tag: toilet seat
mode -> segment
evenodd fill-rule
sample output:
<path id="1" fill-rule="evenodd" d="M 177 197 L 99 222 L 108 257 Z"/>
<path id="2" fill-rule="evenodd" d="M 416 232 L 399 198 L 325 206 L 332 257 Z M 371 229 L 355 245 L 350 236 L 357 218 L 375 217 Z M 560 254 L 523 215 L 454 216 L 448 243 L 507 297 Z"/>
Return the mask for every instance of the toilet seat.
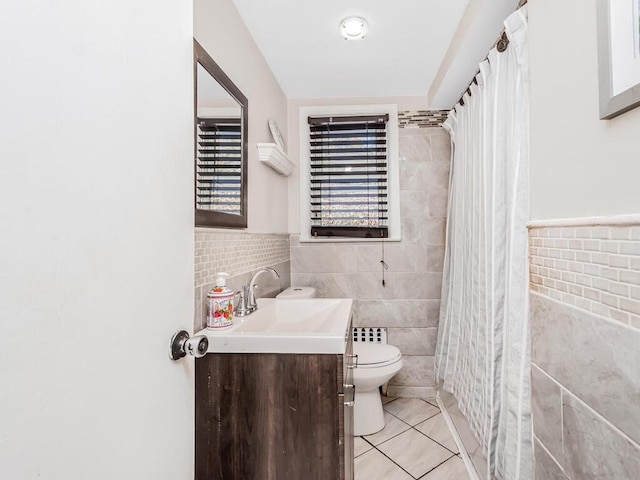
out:
<path id="1" fill-rule="evenodd" d="M 354 342 L 353 347 L 353 352 L 357 357 L 357 361 L 356 368 L 379 368 L 396 363 L 401 357 L 400 350 L 395 346 L 386 344 L 366 343 Z"/>
<path id="2" fill-rule="evenodd" d="M 385 421 L 379 389 L 384 384 L 390 381 L 403 367 L 403 362 L 399 348 L 392 345 L 367 342 L 353 342 L 353 354 L 357 356 L 355 366 L 353 370 L 353 383 L 355 387 L 354 408 L 354 435 L 359 436 L 372 434 L 384 428 Z"/>

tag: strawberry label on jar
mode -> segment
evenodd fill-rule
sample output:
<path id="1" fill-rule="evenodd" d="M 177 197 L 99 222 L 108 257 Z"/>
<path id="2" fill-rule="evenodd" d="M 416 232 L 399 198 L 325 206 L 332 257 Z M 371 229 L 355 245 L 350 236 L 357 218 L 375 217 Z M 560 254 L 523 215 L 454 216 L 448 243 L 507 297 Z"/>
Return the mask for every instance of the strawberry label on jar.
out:
<path id="1" fill-rule="evenodd" d="M 229 327 L 233 325 L 233 293 L 228 294 L 223 292 L 224 289 L 217 293 L 215 288 L 207 295 L 207 328 L 212 328 L 212 329 Z"/>

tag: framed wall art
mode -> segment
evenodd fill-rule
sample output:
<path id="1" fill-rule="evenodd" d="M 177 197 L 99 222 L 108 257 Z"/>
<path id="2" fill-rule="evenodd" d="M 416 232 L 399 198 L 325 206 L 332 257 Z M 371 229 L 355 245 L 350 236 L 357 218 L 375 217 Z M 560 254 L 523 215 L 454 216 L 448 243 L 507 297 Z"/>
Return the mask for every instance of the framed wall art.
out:
<path id="1" fill-rule="evenodd" d="M 611 119 L 640 105 L 640 0 L 597 0 L 598 35 L 599 77 L 600 103 L 600 119 Z"/>

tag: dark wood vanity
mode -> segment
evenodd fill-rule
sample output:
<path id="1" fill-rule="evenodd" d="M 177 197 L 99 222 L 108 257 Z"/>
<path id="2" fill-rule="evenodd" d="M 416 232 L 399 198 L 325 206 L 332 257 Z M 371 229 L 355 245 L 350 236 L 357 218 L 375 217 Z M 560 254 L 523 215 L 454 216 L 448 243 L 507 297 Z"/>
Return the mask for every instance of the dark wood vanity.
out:
<path id="1" fill-rule="evenodd" d="M 351 340 L 343 354 L 228 353 L 224 354 L 210 353 L 196 361 L 195 448 L 195 480 L 353 480 L 353 361 Z"/>

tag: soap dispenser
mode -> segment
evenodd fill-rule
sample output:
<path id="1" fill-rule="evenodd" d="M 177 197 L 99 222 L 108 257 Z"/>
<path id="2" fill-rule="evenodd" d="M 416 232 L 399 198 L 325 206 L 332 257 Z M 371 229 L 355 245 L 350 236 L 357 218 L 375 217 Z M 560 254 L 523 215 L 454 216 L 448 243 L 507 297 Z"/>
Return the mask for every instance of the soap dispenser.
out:
<path id="1" fill-rule="evenodd" d="M 224 272 L 220 272 L 215 275 L 217 276 L 214 288 L 207 294 L 207 319 L 206 324 L 209 329 L 227 328 L 233 325 L 233 308 L 234 292 L 226 287 L 226 280 L 229 275 Z"/>

